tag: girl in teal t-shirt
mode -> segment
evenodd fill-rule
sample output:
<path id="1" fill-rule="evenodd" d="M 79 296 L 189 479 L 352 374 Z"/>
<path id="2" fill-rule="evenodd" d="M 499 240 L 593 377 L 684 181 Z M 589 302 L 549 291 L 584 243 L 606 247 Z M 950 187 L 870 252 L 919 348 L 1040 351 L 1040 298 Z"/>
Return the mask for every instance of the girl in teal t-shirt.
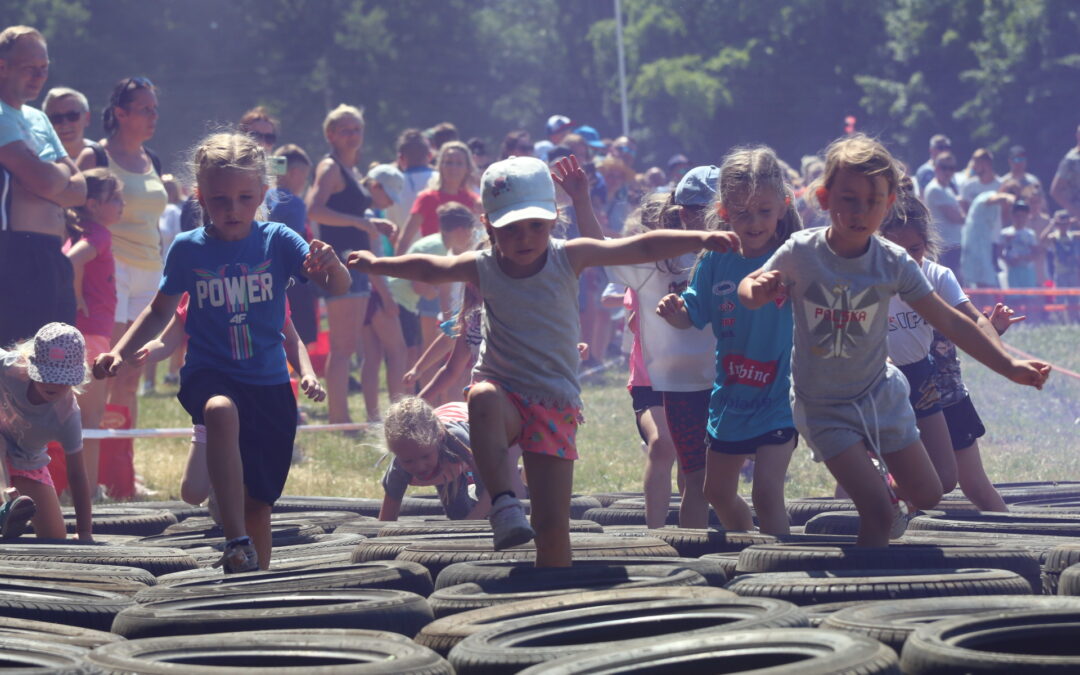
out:
<path id="1" fill-rule="evenodd" d="M 716 376 L 710 399 L 705 494 L 726 530 L 751 530 L 754 522 L 749 507 L 737 492 L 739 473 L 748 456 L 755 456 L 753 500 L 761 531 L 778 536 L 790 532 L 783 491 L 787 468 L 797 439 L 789 399 L 793 318 L 786 298 L 755 312 L 743 306 L 736 294 L 740 280 L 761 266 L 801 223 L 797 211 L 791 207 L 792 189 L 784 181 L 778 158 L 771 149 L 762 146 L 731 151 L 721 165 L 715 212 L 721 228 L 733 230 L 742 242 L 742 254 L 707 252 L 701 257 L 687 289 L 680 295 L 670 294 L 662 299 L 656 311 L 676 328 L 711 326 L 717 339 Z"/>

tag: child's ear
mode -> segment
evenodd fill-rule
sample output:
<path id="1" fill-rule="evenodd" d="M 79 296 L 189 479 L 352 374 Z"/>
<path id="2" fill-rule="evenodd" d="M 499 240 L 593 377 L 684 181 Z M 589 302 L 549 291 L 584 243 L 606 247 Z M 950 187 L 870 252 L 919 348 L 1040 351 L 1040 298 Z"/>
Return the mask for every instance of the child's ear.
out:
<path id="1" fill-rule="evenodd" d="M 718 202 L 716 208 L 717 214 L 722 221 L 727 222 L 728 218 L 728 212 L 726 208 L 723 204 Z"/>
<path id="2" fill-rule="evenodd" d="M 894 204 L 897 198 L 897 196 L 895 192 L 889 194 L 887 201 L 887 205 L 891 208 Z"/>
<path id="3" fill-rule="evenodd" d="M 815 195 L 817 197 L 820 207 L 824 210 L 828 210 L 828 199 L 829 193 L 828 189 L 824 187 L 821 187 L 816 190 Z"/>

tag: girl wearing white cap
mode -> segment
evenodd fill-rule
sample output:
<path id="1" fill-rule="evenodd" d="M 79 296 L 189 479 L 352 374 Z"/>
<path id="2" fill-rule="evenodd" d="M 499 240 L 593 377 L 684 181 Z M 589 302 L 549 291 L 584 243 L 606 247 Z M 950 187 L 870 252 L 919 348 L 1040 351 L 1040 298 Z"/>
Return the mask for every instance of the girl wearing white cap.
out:
<path id="1" fill-rule="evenodd" d="M 75 327 L 61 323 L 50 323 L 41 328 L 34 337 L 7 350 L 0 349 L 0 445 L 10 483 L 21 495 L 0 507 L 0 535 L 5 539 L 16 537 L 26 530 L 31 517 L 38 538 L 66 539 L 65 524 L 48 465 L 47 443 L 59 440 L 66 454 L 67 475 L 76 512 L 77 533 L 80 540 L 91 541 L 91 497 L 83 457 L 81 416 L 74 394 L 88 380 L 84 338 Z"/>
<path id="2" fill-rule="evenodd" d="M 568 242 L 550 237 L 557 215 L 553 178 L 544 162 L 532 157 L 512 157 L 491 165 L 482 177 L 483 222 L 493 245 L 489 250 L 468 252 L 455 257 L 411 255 L 377 259 L 367 251 L 354 252 L 347 263 L 354 270 L 432 283 L 468 281 L 479 289 L 485 308 L 482 325 L 483 341 L 468 393 L 470 439 L 479 472 L 493 503 L 490 518 L 496 551 L 536 540 L 536 566 L 570 566 L 569 507 L 576 447 L 575 436 L 582 408 L 577 374 L 579 358 L 578 275 L 589 266 L 642 263 L 669 258 L 700 249 L 725 250 L 738 248 L 738 238 L 730 232 L 658 231 L 616 240 L 600 240 L 582 237 Z M 595 218 L 589 201 L 587 176 L 572 158 L 556 178 L 572 198 L 579 220 Z M 523 448 L 532 508 L 531 526 L 510 483 L 507 449 L 516 442 Z"/>

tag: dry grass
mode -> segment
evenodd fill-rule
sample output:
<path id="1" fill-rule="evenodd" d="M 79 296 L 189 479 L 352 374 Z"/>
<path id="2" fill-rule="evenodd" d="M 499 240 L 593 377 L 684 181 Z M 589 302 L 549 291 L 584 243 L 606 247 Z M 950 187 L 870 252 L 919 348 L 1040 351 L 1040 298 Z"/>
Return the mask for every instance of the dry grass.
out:
<path id="1" fill-rule="evenodd" d="M 970 359 L 965 360 L 965 379 L 989 432 L 981 443 L 988 473 L 995 482 L 1074 479 L 1080 475 L 1080 381 L 1054 373 L 1043 392 L 1012 384 Z M 585 385 L 586 422 L 579 435 L 579 449 L 582 459 L 577 463 L 575 486 L 577 493 L 640 489 L 643 460 L 622 373 L 609 373 Z M 288 494 L 381 497 L 379 482 L 384 466 L 374 467 L 382 452 L 381 434 L 369 433 L 353 439 L 337 432 L 302 433 L 298 437 L 305 459 L 293 467 L 285 490 Z M 159 498 L 177 497 L 188 445 L 185 439 L 150 439 L 137 441 L 136 466 L 149 488 L 159 491 Z M 1080 371 L 1080 327 L 1014 327 L 1007 340 L 1018 347 L 1074 371 Z M 811 461 L 809 450 L 802 444 L 797 448 L 789 472 L 788 497 L 830 494 L 833 482 L 824 467 Z M 181 427 L 188 422 L 174 396 L 174 388 L 141 399 L 141 427 Z M 325 406 L 307 406 L 312 422 L 325 420 Z M 352 395 L 353 419 L 364 419 L 360 395 Z"/>

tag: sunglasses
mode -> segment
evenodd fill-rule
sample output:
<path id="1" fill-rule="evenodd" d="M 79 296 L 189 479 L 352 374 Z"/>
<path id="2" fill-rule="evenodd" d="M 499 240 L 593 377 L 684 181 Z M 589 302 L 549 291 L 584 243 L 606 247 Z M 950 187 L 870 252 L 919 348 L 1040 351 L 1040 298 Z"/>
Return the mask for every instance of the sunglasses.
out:
<path id="1" fill-rule="evenodd" d="M 249 131 L 248 135 L 258 141 L 271 145 L 275 144 L 277 140 L 277 135 L 274 133 L 265 133 L 253 131 Z"/>
<path id="2" fill-rule="evenodd" d="M 67 122 L 68 123 L 76 123 L 85 113 L 74 111 L 64 113 L 56 113 L 48 115 L 49 120 L 55 125 Z"/>

